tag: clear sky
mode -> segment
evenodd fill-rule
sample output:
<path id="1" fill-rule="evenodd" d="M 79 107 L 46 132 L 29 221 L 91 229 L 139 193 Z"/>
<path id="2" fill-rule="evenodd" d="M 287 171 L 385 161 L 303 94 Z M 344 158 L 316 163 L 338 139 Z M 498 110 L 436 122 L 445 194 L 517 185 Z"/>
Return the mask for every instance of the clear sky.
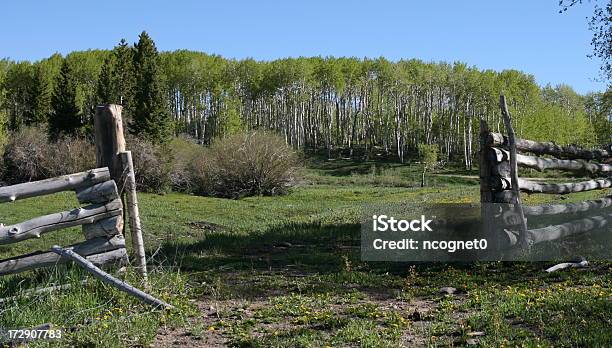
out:
<path id="1" fill-rule="evenodd" d="M 112 48 L 122 37 L 133 43 L 142 29 L 149 32 L 160 50 L 190 49 L 235 58 L 251 57 L 266 60 L 284 57 L 327 55 L 365 57 L 385 57 L 389 59 L 418 58 L 427 61 L 462 61 L 482 69 L 518 69 L 534 75 L 539 84 L 569 84 L 581 93 L 605 89 L 605 84 L 593 81 L 598 75 L 599 62 L 585 57 L 591 52 L 590 41 L 592 35 L 587 26 L 587 17 L 592 14 L 593 4 L 588 2 L 574 7 L 562 14 L 558 13 L 558 0 L 519 0 L 507 1 L 485 0 L 462 1 L 454 0 L 355 1 L 327 0 L 242 1 L 234 0 L 206 1 L 114 1 L 44 1 L 20 0 L 3 3 L 0 25 L 0 56 L 18 60 L 37 60 L 58 52 L 65 54 L 71 51 L 95 48 Z"/>

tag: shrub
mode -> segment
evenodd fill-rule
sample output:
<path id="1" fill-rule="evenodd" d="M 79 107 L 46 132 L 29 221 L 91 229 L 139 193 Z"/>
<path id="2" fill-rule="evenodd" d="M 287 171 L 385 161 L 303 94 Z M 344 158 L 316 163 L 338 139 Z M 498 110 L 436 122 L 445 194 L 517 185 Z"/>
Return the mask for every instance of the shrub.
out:
<path id="1" fill-rule="evenodd" d="M 170 148 L 166 145 L 155 144 L 147 139 L 131 136 L 131 135 L 126 136 L 127 148 L 132 152 L 137 188 L 138 191 L 161 193 L 165 193 L 170 190 L 171 184 L 171 172 L 172 158 Z"/>
<path id="2" fill-rule="evenodd" d="M 88 170 L 96 167 L 95 154 L 95 146 L 84 138 L 62 138 L 54 142 L 48 142 L 47 133 L 43 128 L 25 128 L 17 132 L 12 133 L 5 149 L 0 166 L 0 172 L 3 180 L 10 184 L 44 179 Z M 126 140 L 128 149 L 132 151 L 138 191 L 163 193 L 170 189 L 170 181 L 171 158 L 169 149 L 160 145 L 156 145 L 146 140 L 128 136 Z"/>
<path id="3" fill-rule="evenodd" d="M 95 152 L 93 144 L 82 138 L 63 138 L 52 144 L 48 143 L 46 130 L 39 128 L 25 128 L 17 132 L 12 133 L 4 150 L 2 178 L 9 183 L 16 183 L 43 179 L 87 170 L 95 167 Z"/>
<path id="4" fill-rule="evenodd" d="M 249 132 L 230 136 L 216 141 L 203 154 L 196 157 L 190 166 L 191 177 L 195 193 L 205 195 L 229 198 L 237 198 L 255 195 L 274 195 L 286 193 L 293 181 L 297 160 L 297 155 L 285 142 L 281 137 L 265 132 Z"/>
<path id="5" fill-rule="evenodd" d="M 203 146 L 196 143 L 195 140 L 185 136 L 181 136 L 172 140 L 170 147 L 172 150 L 172 162 L 170 174 L 170 178 L 172 189 L 176 191 L 189 192 L 193 190 L 192 179 L 189 169 L 194 160 L 203 156 L 205 150 Z"/>

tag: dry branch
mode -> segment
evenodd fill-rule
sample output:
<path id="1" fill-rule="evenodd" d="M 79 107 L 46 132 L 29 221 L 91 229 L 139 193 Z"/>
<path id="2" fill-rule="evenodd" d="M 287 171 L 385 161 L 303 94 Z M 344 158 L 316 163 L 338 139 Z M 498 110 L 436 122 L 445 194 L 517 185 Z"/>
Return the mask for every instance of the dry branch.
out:
<path id="1" fill-rule="evenodd" d="M 553 266 L 545 270 L 547 273 L 551 273 L 560 270 L 568 268 L 581 268 L 588 267 L 589 263 L 585 260 L 581 260 L 580 262 L 571 262 L 561 263 Z"/>
<path id="2" fill-rule="evenodd" d="M 94 264 L 73 251 L 69 249 L 64 249 L 58 246 L 53 246 L 52 251 L 75 262 L 95 277 L 106 283 L 115 287 L 137 298 L 146 303 L 156 307 L 165 307 L 167 310 L 175 307 L 162 300 L 156 298 L 114 277 L 98 268 Z"/>
<path id="3" fill-rule="evenodd" d="M 47 195 L 63 191 L 73 190 L 93 185 L 110 180 L 110 174 L 108 168 L 98 168 L 89 171 L 33 182 L 14 185 L 0 188 L 0 203 L 16 201 L 16 200 L 39 196 Z"/>
<path id="4" fill-rule="evenodd" d="M 97 204 L 64 212 L 52 214 L 36 218 L 20 223 L 13 225 L 0 227 L 0 244 L 9 244 L 36 237 L 40 237 L 44 233 L 66 228 L 85 224 L 89 224 L 102 219 L 122 214 L 122 201 L 118 199 L 106 204 Z"/>

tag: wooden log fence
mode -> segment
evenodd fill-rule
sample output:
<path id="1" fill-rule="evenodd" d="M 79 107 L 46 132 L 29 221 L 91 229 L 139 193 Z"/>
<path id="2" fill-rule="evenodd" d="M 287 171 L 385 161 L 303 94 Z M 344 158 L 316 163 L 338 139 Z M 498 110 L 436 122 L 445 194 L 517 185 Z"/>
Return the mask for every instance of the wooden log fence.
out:
<path id="1" fill-rule="evenodd" d="M 89 205 L 71 210 L 38 217 L 19 223 L 6 226 L 0 224 L 0 244 L 6 244 L 17 243 L 32 238 L 40 238 L 47 233 L 76 226 L 82 226 L 86 241 L 67 247 L 71 250 L 85 257 L 95 264 L 102 265 L 113 263 L 123 263 L 127 261 L 127 256 L 124 238 L 120 227 L 123 223 L 123 205 L 116 184 L 111 178 L 108 168 L 100 168 L 89 171 L 55 178 L 0 188 L 0 197 L 6 197 L 2 202 L 11 202 L 19 199 L 36 197 L 64 191 L 74 191 L 80 203 Z M 0 276 L 38 268 L 52 266 L 65 261 L 54 252 L 49 252 L 38 251 L 33 253 L 4 260 L 0 260 Z"/>
<path id="2" fill-rule="evenodd" d="M 587 150 L 576 145 L 560 146 L 550 142 L 541 142 L 515 138 L 510 115 L 507 108 L 504 96 L 500 96 L 500 107 L 508 136 L 490 131 L 486 122 L 481 119 L 480 148 L 481 213 L 487 231 L 503 226 L 510 227 L 504 230 L 510 245 L 518 245 L 523 249 L 537 243 L 557 240 L 570 236 L 600 228 L 612 226 L 612 214 L 608 208 L 612 207 L 612 196 L 575 203 L 534 206 L 522 206 L 520 199 L 520 192 L 531 193 L 564 194 L 612 188 L 612 165 L 608 163 L 612 157 L 612 145 L 605 149 Z M 535 182 L 518 177 L 518 167 L 531 168 L 539 171 L 558 170 L 601 177 L 586 181 L 565 183 L 551 183 Z M 564 223 L 533 229 L 527 229 L 527 216 L 533 216 L 584 213 L 589 215 L 592 211 L 594 215 L 571 220 Z M 509 211 L 517 217 L 511 227 L 503 217 Z M 495 203 L 502 204 L 503 208 L 499 209 L 490 208 Z M 553 158 L 541 157 L 535 155 L 554 156 Z M 523 152 L 533 153 L 528 156 Z"/>
<path id="3" fill-rule="evenodd" d="M 0 203 L 14 202 L 21 199 L 32 198 L 67 191 L 74 191 L 79 202 L 83 206 L 72 210 L 36 217 L 26 221 L 6 226 L 0 223 L 0 245 L 20 242 L 32 238 L 40 238 L 47 233 L 80 225 L 86 241 L 63 248 L 54 245 L 51 251 L 39 251 L 3 260 L 0 260 L 0 276 L 74 261 L 96 277 L 157 307 L 173 308 L 172 306 L 145 293 L 97 268 L 103 266 L 126 264 L 128 260 L 124 236 L 124 207 L 122 196 L 126 194 L 133 248 L 139 271 L 143 277 L 144 285 L 148 287 L 145 255 L 131 151 L 126 151 L 120 105 L 104 105 L 97 107 L 94 122 L 96 141 L 96 157 L 99 168 L 87 171 L 39 181 L 19 184 L 0 188 Z"/>

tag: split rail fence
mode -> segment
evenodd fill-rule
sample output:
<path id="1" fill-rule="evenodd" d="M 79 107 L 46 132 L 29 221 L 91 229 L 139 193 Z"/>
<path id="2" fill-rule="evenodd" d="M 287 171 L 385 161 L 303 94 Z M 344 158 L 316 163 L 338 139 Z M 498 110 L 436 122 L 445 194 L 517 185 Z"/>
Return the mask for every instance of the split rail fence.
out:
<path id="1" fill-rule="evenodd" d="M 575 145 L 560 146 L 553 143 L 519 139 L 515 135 L 504 96 L 500 96 L 500 105 L 507 135 L 489 131 L 487 123 L 481 119 L 480 146 L 481 213 L 486 229 L 499 231 L 502 226 L 510 246 L 528 248 L 537 243 L 559 240 L 566 237 L 593 230 L 612 226 L 612 196 L 575 203 L 534 206 L 526 206 L 521 203 L 520 193 L 568 194 L 612 187 L 612 144 L 608 149 L 586 150 Z M 582 176 L 586 175 L 591 176 L 591 180 L 567 183 L 543 183 L 520 178 L 518 174 L 518 167 L 531 168 L 540 171 L 552 169 L 571 172 Z M 528 229 L 529 217 L 568 214 L 568 218 L 562 218 L 563 223 L 539 228 Z M 581 218 L 571 219 L 572 214 L 581 214 Z"/>

